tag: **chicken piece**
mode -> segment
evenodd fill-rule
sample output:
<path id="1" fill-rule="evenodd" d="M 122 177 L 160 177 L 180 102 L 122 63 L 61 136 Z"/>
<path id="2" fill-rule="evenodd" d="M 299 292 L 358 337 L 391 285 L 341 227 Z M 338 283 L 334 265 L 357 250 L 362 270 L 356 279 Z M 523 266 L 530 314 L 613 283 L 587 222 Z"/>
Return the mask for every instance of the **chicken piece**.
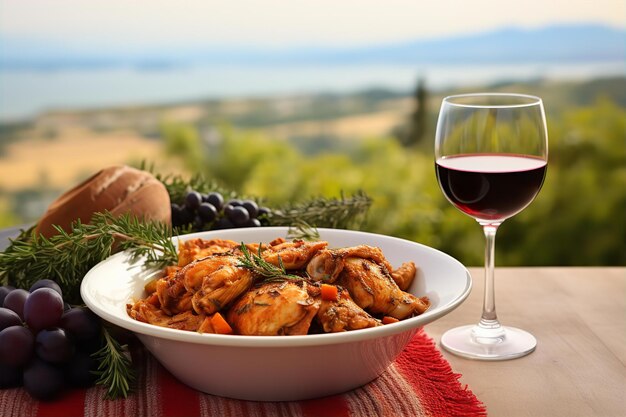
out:
<path id="1" fill-rule="evenodd" d="M 420 298 L 400 290 L 385 266 L 380 265 L 369 259 L 349 257 L 345 259 L 344 266 L 337 283 L 347 288 L 357 305 L 373 314 L 384 314 L 401 320 L 410 316 L 421 314 L 431 305 L 427 297 Z"/>
<path id="2" fill-rule="evenodd" d="M 159 279 L 156 283 L 156 292 L 162 310 L 167 314 L 172 315 L 186 311 L 190 311 L 192 309 L 192 305 L 191 301 L 192 293 L 185 288 L 183 281 L 176 279 L 176 275 L 172 275 Z"/>
<path id="3" fill-rule="evenodd" d="M 307 333 L 312 321 L 319 309 L 320 303 L 308 294 L 307 289 L 308 284 L 304 281 L 295 282 L 291 281 L 265 283 L 249 291 L 239 298 L 230 309 L 227 315 L 227 320 L 237 334 L 246 335 L 303 335 Z"/>
<path id="4" fill-rule="evenodd" d="M 417 270 L 415 263 L 411 261 L 403 263 L 398 269 L 391 272 L 391 276 L 395 282 L 401 290 L 405 291 L 409 288 L 415 277 Z"/>
<path id="5" fill-rule="evenodd" d="M 241 245 L 233 240 L 215 239 L 207 240 L 199 238 L 179 242 L 178 254 L 178 265 L 182 267 L 196 260 L 217 254 L 229 252 L 239 247 Z"/>
<path id="6" fill-rule="evenodd" d="M 366 245 L 357 245 L 359 246 L 335 249 L 328 249 L 320 250 L 311 260 L 307 266 L 307 273 L 313 280 L 333 283 L 337 278 L 343 269 L 345 264 L 345 260 L 350 257 L 369 259 L 385 267 L 389 271 L 393 270 L 391 266 L 384 256 L 380 248 Z"/>
<path id="7" fill-rule="evenodd" d="M 238 257 L 227 254 L 219 254 L 195 261 L 181 269 L 176 275 L 176 280 L 183 282 L 186 289 L 193 294 L 192 299 L 192 306 L 197 313 L 212 314 L 225 307 L 250 288 L 254 280 L 254 276 L 248 269 L 237 266 L 239 262 Z"/>
<path id="8" fill-rule="evenodd" d="M 182 268 L 177 272 L 174 279 L 181 281 L 186 289 L 193 293 L 197 292 L 202 286 L 206 278 L 217 271 L 224 268 L 237 265 L 239 261 L 237 257 L 227 253 L 225 254 L 218 254 L 196 260 Z"/>
<path id="9" fill-rule="evenodd" d="M 127 305 L 127 311 L 130 317 L 136 320 L 154 325 L 182 330 L 197 331 L 205 320 L 205 315 L 196 315 L 191 311 L 187 311 L 170 316 L 152 304 L 144 300 L 140 300 L 133 305 Z"/>
<path id="10" fill-rule="evenodd" d="M 277 266 L 279 265 L 279 256 L 283 265 L 286 270 L 295 270 L 304 268 L 307 264 L 318 252 L 326 247 L 328 243 L 324 241 L 306 242 L 302 240 L 294 240 L 290 242 L 283 239 L 276 239 L 267 246 L 261 253 L 262 258 L 266 261 Z"/>
<path id="11" fill-rule="evenodd" d="M 163 271 L 162 276 L 157 277 L 154 279 L 148 282 L 144 285 L 144 289 L 148 295 L 155 293 L 157 289 L 157 282 L 164 277 L 168 278 L 173 277 L 180 268 L 181 267 L 175 266 L 166 266 Z"/>
<path id="12" fill-rule="evenodd" d="M 373 317 L 354 302 L 346 289 L 338 287 L 338 299 L 335 301 L 324 300 L 320 298 L 320 307 L 316 317 L 325 332 L 340 332 L 380 326 L 381 322 Z M 309 294 L 315 296 L 319 295 L 319 287 L 309 285 Z M 316 289 L 317 291 L 313 291 L 310 289 Z"/>

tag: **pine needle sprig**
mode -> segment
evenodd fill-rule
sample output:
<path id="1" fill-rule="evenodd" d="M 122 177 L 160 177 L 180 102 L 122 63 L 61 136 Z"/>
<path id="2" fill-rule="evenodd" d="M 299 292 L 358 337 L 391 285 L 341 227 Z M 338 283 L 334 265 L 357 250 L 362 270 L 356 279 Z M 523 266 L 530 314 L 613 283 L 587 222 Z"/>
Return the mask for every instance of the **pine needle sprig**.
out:
<path id="1" fill-rule="evenodd" d="M 80 304 L 80 283 L 83 277 L 91 268 L 117 251 L 129 249 L 134 257 L 145 256 L 147 265 L 159 267 L 176 262 L 177 256 L 176 249 L 171 240 L 171 231 L 168 225 L 154 222 L 144 222 L 129 214 L 116 217 L 109 213 L 96 213 L 88 225 L 78 221 L 73 224 L 70 232 L 57 228 L 58 234 L 48 238 L 33 233 L 26 239 L 12 240 L 10 245 L 4 252 L 0 252 L 0 274 L 5 282 L 20 288 L 28 288 L 39 279 L 52 279 L 60 285 L 67 301 L 73 304 Z"/>
<path id="2" fill-rule="evenodd" d="M 275 282 L 287 280 L 303 280 L 304 278 L 297 275 L 289 274 L 287 273 L 281 258 L 278 255 L 278 266 L 270 263 L 264 260 L 261 255 L 262 246 L 260 243 L 257 255 L 250 252 L 242 241 L 240 248 L 242 255 L 239 259 L 239 263 L 236 266 L 248 269 L 254 274 L 261 278 L 262 281 L 269 282 Z"/>
<path id="3" fill-rule="evenodd" d="M 132 363 L 126 351 L 127 345 L 120 345 L 109 333 L 106 327 L 102 327 L 102 332 L 104 340 L 104 346 L 99 350 L 91 355 L 98 363 L 98 368 L 94 373 L 97 377 L 96 384 L 105 386 L 107 390 L 105 397 L 106 399 L 126 398 L 133 388 L 136 378 Z"/>

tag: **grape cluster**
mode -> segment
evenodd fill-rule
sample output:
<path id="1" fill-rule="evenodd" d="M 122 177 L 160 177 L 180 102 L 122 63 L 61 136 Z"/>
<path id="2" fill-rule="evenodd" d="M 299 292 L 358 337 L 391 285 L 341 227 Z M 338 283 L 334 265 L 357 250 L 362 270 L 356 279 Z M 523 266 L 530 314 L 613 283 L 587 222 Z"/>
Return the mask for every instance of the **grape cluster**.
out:
<path id="1" fill-rule="evenodd" d="M 226 201 L 221 193 L 215 192 L 204 194 L 192 190 L 186 194 L 183 204 L 172 203 L 171 207 L 172 215 L 172 226 L 177 227 L 190 227 L 194 231 L 226 229 L 242 227 L 256 227 L 267 225 L 267 218 L 271 210 L 266 207 L 261 207 L 253 200 L 230 199 Z"/>
<path id="2" fill-rule="evenodd" d="M 71 307 L 63 301 L 62 292 L 57 283 L 51 280 L 45 279 L 36 282 L 28 291 L 7 286 L 0 286 L 0 388 L 5 388 L 23 385 L 26 391 L 33 397 L 39 400 L 52 400 L 67 387 L 87 387 L 93 385 L 95 378 L 93 371 L 97 369 L 97 362 L 91 356 L 101 345 L 101 320 L 85 307 Z"/>

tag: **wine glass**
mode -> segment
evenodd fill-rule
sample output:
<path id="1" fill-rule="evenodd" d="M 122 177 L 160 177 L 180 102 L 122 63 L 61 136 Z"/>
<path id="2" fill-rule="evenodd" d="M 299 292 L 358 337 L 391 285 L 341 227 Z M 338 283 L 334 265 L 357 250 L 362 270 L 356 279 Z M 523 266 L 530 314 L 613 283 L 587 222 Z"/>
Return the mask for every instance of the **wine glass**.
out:
<path id="1" fill-rule="evenodd" d="M 496 315 L 494 285 L 494 250 L 496 231 L 503 221 L 517 214 L 530 204 L 541 188 L 546 173 L 548 152 L 546 123 L 542 100 L 537 97 L 519 94 L 489 93 L 452 95 L 443 100 L 437 124 L 435 147 L 435 163 L 438 182 L 447 199 L 459 210 L 472 217 L 482 226 L 486 240 L 485 249 L 485 283 L 482 315 L 478 324 L 462 326 L 449 330 L 442 335 L 441 344 L 447 351 L 468 358 L 486 360 L 503 360 L 521 357 L 534 351 L 537 341 L 531 334 L 518 328 L 501 326 Z"/>

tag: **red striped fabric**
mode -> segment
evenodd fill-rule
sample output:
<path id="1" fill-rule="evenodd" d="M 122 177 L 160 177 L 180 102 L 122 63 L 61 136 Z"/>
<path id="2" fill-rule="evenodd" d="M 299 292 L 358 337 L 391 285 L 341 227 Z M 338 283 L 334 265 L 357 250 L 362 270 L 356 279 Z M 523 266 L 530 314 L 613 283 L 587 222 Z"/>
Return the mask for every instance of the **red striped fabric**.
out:
<path id="1" fill-rule="evenodd" d="M 97 417 L 101 416 L 114 417 L 130 416 L 135 417 L 186 417 L 190 416 L 211 417 L 325 417 L 378 416 L 442 417 L 446 416 L 473 417 L 487 416 L 485 407 L 468 388 L 459 383 L 460 375 L 453 372 L 450 366 L 437 349 L 433 340 L 420 330 L 391 367 L 381 376 L 367 385 L 344 394 L 306 401 L 281 403 L 241 401 L 204 394 L 187 387 L 179 382 L 148 353 L 140 347 L 133 351 L 133 361 L 139 370 L 136 390 L 127 399 L 113 400 L 103 400 L 104 391 L 102 387 L 69 391 L 56 401 L 47 403 L 36 402 L 21 388 L 0 390 L 0 417 Z"/>

